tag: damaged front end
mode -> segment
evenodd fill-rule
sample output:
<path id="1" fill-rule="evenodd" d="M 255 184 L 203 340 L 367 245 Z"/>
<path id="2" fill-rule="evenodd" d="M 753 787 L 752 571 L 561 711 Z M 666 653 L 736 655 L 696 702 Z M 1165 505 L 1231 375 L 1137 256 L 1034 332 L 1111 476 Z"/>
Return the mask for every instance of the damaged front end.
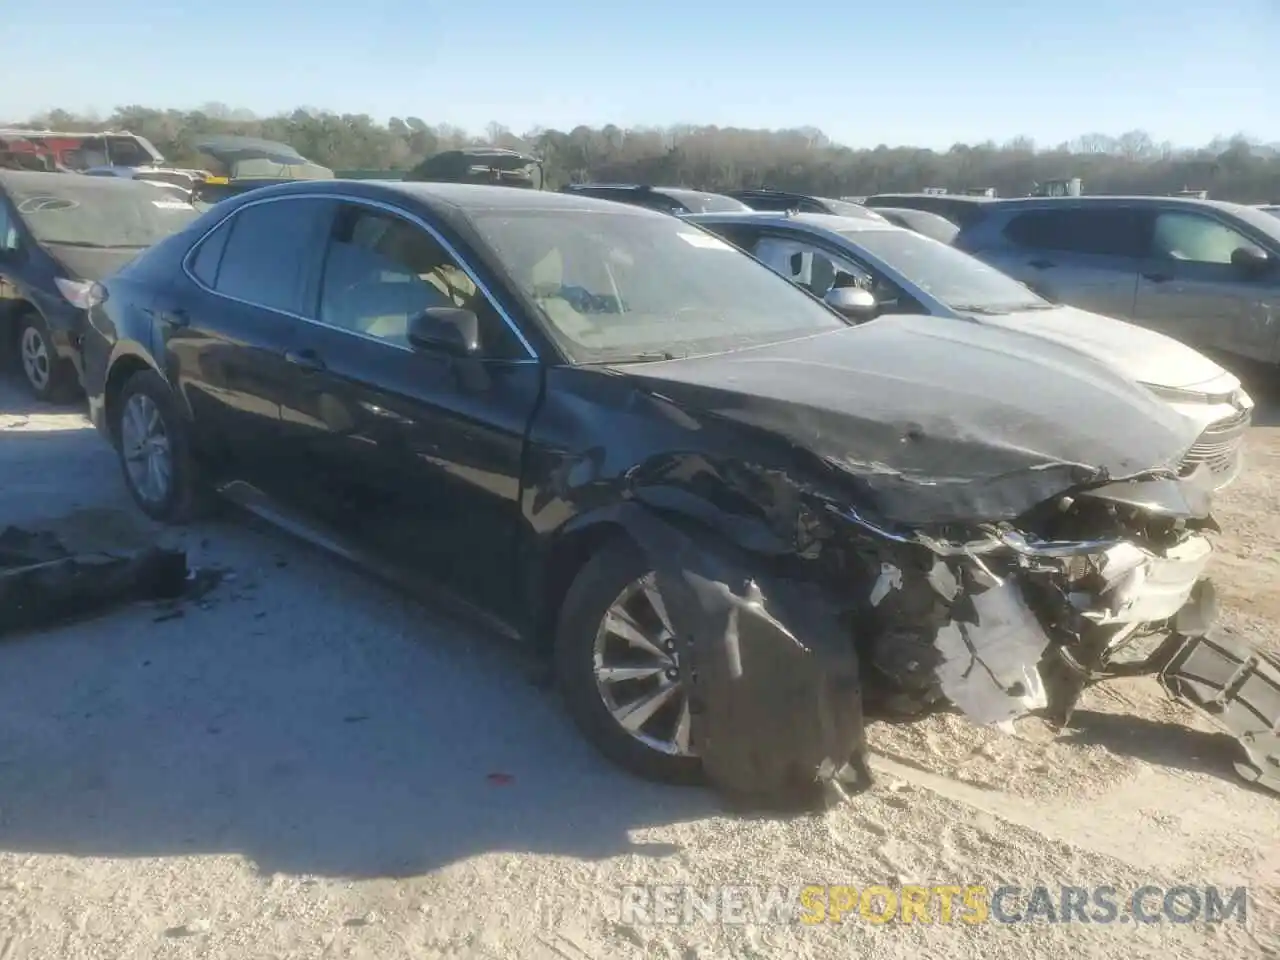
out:
<path id="1" fill-rule="evenodd" d="M 1110 677 L 1158 672 L 1188 638 L 1204 636 L 1217 615 L 1212 583 L 1203 576 L 1213 549 L 1204 533 L 1217 529 L 1208 511 L 1210 479 L 1201 471 L 1191 477 L 1116 484 L 1053 499 L 1013 523 L 979 525 L 967 531 L 891 531 L 846 508 L 831 508 L 872 540 L 879 569 L 866 599 L 866 634 L 858 639 L 866 664 L 884 679 L 881 705 L 899 715 L 921 713 L 946 700 L 980 723 L 1002 723 L 1031 712 L 1043 712 L 1053 723 L 1065 724 L 1085 686 Z"/>
<path id="2" fill-rule="evenodd" d="M 691 697 L 692 743 L 711 780 L 725 792 L 770 805 L 814 802 L 814 791 L 827 798 L 858 792 L 871 784 L 863 726 L 864 714 L 912 718 L 952 705 L 980 724 L 1004 724 L 1033 711 L 1064 725 L 1084 688 L 1100 679 L 1146 673 L 1164 676 L 1170 662 L 1206 633 L 1217 615 L 1214 593 L 1204 573 L 1212 551 L 1206 532 L 1217 529 L 1208 510 L 1212 479 L 1203 470 L 1188 478 L 1158 477 L 1075 491 L 1042 504 L 1014 522 L 902 529 L 872 520 L 845 504 L 816 495 L 798 509 L 813 540 L 785 554 L 764 555 L 716 537 L 707 540 L 668 510 L 653 489 L 635 491 L 634 501 L 616 517 L 649 556 L 680 643 L 680 672 Z"/>

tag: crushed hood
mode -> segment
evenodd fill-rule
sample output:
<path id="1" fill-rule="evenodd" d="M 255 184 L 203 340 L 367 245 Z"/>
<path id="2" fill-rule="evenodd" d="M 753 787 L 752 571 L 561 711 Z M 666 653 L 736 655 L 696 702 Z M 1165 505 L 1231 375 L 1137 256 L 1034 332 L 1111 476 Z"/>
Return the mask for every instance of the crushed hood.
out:
<path id="1" fill-rule="evenodd" d="M 859 507 L 876 511 L 884 519 L 906 524 L 1013 519 L 1047 499 L 1078 486 L 1176 469 L 1196 438 L 1196 427 L 1151 393 L 1112 369 L 1066 346 L 1017 329 L 974 323 L 941 323 L 929 317 L 894 316 L 812 337 L 711 356 L 619 367 L 653 391 L 684 407 L 774 434 L 856 480 Z"/>
<path id="2" fill-rule="evenodd" d="M 1186 389 L 1225 379 L 1234 380 L 1234 390 L 1240 386 L 1220 365 L 1193 348 L 1159 332 L 1127 322 L 1068 306 L 1062 306 L 1052 310 L 1030 311 L 1001 316 L 978 318 L 982 323 L 1038 333 L 1042 336 L 1078 349 L 1101 361 L 1110 363 L 1138 382 L 1167 387 Z"/>

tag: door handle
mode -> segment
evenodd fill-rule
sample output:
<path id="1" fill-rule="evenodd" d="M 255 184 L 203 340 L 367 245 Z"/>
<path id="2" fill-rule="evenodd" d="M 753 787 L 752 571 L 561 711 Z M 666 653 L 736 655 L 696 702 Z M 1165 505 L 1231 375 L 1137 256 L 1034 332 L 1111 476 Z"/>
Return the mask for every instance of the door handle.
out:
<path id="1" fill-rule="evenodd" d="M 1155 272 L 1156 273 L 1143 273 L 1142 276 L 1146 279 L 1154 283 L 1164 283 L 1174 279 L 1173 276 L 1168 274 Z"/>
<path id="2" fill-rule="evenodd" d="M 284 355 L 286 362 L 309 371 L 321 371 L 327 367 L 316 351 L 309 349 L 287 351 Z"/>
<path id="3" fill-rule="evenodd" d="M 1055 266 L 1055 263 L 1051 261 L 1043 259 L 1036 259 L 1028 261 L 1029 266 L 1038 270 L 1042 270 L 1051 268 Z"/>

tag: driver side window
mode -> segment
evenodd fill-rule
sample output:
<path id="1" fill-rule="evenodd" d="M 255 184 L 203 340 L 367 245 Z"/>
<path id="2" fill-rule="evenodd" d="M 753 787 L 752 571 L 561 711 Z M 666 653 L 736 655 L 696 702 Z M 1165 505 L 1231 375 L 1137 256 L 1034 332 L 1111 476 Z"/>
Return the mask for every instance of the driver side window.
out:
<path id="1" fill-rule="evenodd" d="M 1254 248 L 1256 244 L 1229 227 L 1213 219 L 1197 214 L 1174 212 L 1159 214 L 1156 219 L 1153 237 L 1153 252 L 1157 258 L 1212 265 L 1231 265 L 1234 251 L 1242 247 Z"/>
<path id="2" fill-rule="evenodd" d="M 408 346 L 408 320 L 428 309 L 438 307 L 460 307 L 474 312 L 479 320 L 481 355 L 490 359 L 521 359 L 527 355 L 495 307 L 440 242 L 418 225 L 386 211 L 356 204 L 343 204 L 335 217 L 326 250 L 317 320 L 326 325 L 399 346 Z"/>

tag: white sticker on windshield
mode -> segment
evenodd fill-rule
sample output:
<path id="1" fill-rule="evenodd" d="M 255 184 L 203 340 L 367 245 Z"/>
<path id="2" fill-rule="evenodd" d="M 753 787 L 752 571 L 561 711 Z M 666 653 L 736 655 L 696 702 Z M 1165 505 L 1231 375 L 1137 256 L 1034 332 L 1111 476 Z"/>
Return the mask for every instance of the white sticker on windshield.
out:
<path id="1" fill-rule="evenodd" d="M 157 207 L 163 209 L 179 209 L 184 210 L 189 208 L 190 204 L 181 201 L 171 200 L 153 200 L 152 203 Z"/>
<path id="2" fill-rule="evenodd" d="M 691 233 L 681 232 L 676 234 L 687 243 L 692 246 L 705 249 L 732 250 L 731 246 L 716 237 L 703 233 Z"/>

